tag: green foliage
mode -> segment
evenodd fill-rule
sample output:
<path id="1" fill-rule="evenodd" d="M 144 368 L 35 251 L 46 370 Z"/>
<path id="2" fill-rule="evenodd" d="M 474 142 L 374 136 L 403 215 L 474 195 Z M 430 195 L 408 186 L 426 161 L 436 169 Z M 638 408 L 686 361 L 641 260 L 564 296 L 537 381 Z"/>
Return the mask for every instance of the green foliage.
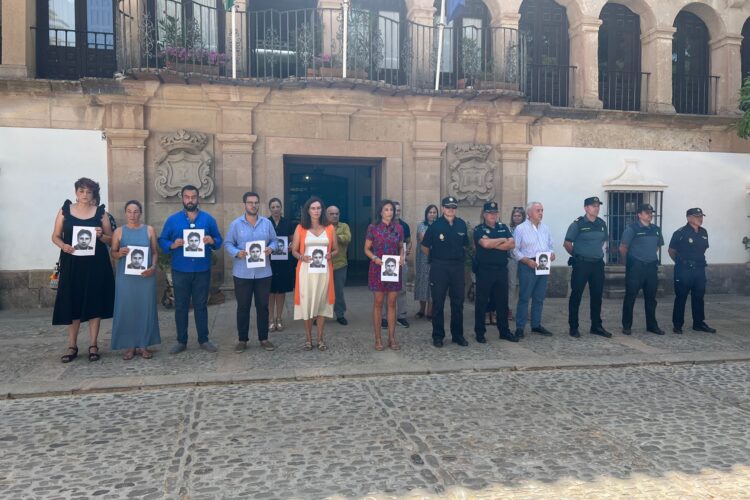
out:
<path id="1" fill-rule="evenodd" d="M 750 136 L 750 76 L 747 76 L 740 90 L 740 99 L 739 108 L 745 113 L 738 123 L 737 132 L 739 137 L 746 139 Z"/>
<path id="2" fill-rule="evenodd" d="M 481 59 L 480 46 L 477 39 L 465 35 L 462 39 L 461 56 L 464 77 L 472 83 L 479 75 L 481 71 Z"/>
<path id="3" fill-rule="evenodd" d="M 189 26 L 185 30 L 185 36 L 183 36 L 183 25 L 182 21 L 179 17 L 166 14 L 158 21 L 159 43 L 160 51 L 170 47 L 182 47 L 188 49 L 195 49 L 202 48 L 202 39 L 200 27 L 196 19 L 193 19 Z"/>

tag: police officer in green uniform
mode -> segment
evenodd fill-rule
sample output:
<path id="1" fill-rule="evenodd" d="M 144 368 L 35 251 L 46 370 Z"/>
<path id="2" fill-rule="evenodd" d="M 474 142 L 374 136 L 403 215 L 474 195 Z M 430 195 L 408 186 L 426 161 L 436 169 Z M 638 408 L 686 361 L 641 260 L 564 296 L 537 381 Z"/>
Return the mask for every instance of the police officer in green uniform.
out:
<path id="1" fill-rule="evenodd" d="M 488 202 L 484 204 L 482 214 L 484 222 L 476 227 L 473 234 L 475 246 L 476 272 L 475 323 L 474 329 L 477 342 L 486 344 L 485 333 L 485 314 L 489 297 L 492 297 L 497 315 L 497 326 L 500 338 L 515 342 L 519 341 L 511 332 L 508 325 L 508 252 L 514 248 L 515 244 L 512 233 L 508 226 L 498 221 L 498 206 L 496 202 Z"/>
<path id="2" fill-rule="evenodd" d="M 466 222 L 455 216 L 458 203 L 455 197 L 449 196 L 442 199 L 443 214 L 428 228 L 423 237 L 421 250 L 430 259 L 430 283 L 433 302 L 432 327 L 433 346 L 442 348 L 445 335 L 444 322 L 444 306 L 446 295 L 450 296 L 451 314 L 450 330 L 453 342 L 461 346 L 468 346 L 463 333 L 464 268 L 465 249 L 469 244 Z"/>
<path id="3" fill-rule="evenodd" d="M 633 308 L 638 292 L 643 289 L 647 331 L 659 335 L 664 335 L 664 331 L 659 328 L 655 315 L 657 302 L 656 295 L 658 284 L 657 272 L 659 263 L 658 251 L 664 243 L 661 228 L 651 223 L 654 210 L 652 206 L 646 203 L 639 206 L 637 214 L 638 219 L 624 230 L 621 240 L 619 251 L 622 260 L 626 262 L 625 293 L 622 311 L 622 334 L 631 335 Z"/>
<path id="4" fill-rule="evenodd" d="M 608 237 L 607 227 L 605 221 L 598 217 L 600 207 L 602 203 L 598 197 L 589 197 L 584 200 L 585 215 L 575 219 L 568 229 L 565 238 L 564 247 L 571 256 L 569 262 L 573 267 L 571 277 L 571 295 L 569 301 L 569 319 L 570 335 L 576 338 L 580 337 L 578 316 L 580 303 L 585 286 L 589 284 L 591 325 L 590 333 L 609 338 L 611 334 L 603 328 L 601 316 L 602 299 L 604 283 L 604 246 Z"/>
<path id="5" fill-rule="evenodd" d="M 704 214 L 701 208 L 691 208 L 686 211 L 687 224 L 673 233 L 667 252 L 675 263 L 674 276 L 675 299 L 672 319 L 674 333 L 681 334 L 684 321 L 685 306 L 688 294 L 691 294 L 691 305 L 693 321 L 693 330 L 715 334 L 716 330 L 705 323 L 704 300 L 706 285 L 705 269 L 706 265 L 705 253 L 709 246 L 707 231 L 702 227 Z"/>

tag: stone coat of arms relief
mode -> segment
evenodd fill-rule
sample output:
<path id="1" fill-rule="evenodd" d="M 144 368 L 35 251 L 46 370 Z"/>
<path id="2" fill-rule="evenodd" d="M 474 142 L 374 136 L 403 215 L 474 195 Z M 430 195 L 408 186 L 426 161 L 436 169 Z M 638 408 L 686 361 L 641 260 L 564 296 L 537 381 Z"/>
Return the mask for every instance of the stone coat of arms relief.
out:
<path id="1" fill-rule="evenodd" d="M 158 194 L 164 198 L 169 198 L 179 195 L 180 191 L 184 185 L 190 184 L 199 188 L 200 198 L 209 202 L 214 201 L 214 195 L 215 183 L 213 177 L 213 155 L 208 151 L 209 136 L 203 133 L 184 130 L 178 130 L 172 133 L 163 135 L 159 141 L 162 150 L 155 160 L 156 173 L 155 188 Z"/>
<path id="2" fill-rule="evenodd" d="M 497 162 L 490 160 L 490 155 L 493 149 L 492 145 L 469 143 L 458 143 L 448 145 L 448 188 L 449 194 L 457 198 L 459 202 L 464 201 L 473 207 L 478 201 L 483 202 L 493 200 L 495 196 L 494 173 L 498 166 Z"/>

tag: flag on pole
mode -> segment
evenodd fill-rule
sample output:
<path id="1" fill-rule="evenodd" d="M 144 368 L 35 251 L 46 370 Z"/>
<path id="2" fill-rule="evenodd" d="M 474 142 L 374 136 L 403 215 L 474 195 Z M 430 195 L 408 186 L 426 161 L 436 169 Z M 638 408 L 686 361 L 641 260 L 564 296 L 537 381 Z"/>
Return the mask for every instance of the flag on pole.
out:
<path id="1" fill-rule="evenodd" d="M 462 10 L 465 5 L 465 0 L 447 0 L 446 11 L 446 21 L 449 23 L 459 16 Z M 230 2 L 234 0 L 226 0 Z"/>
<path id="2" fill-rule="evenodd" d="M 231 10 L 234 4 L 235 0 L 226 0 L 226 6 L 225 10 L 227 11 Z"/>

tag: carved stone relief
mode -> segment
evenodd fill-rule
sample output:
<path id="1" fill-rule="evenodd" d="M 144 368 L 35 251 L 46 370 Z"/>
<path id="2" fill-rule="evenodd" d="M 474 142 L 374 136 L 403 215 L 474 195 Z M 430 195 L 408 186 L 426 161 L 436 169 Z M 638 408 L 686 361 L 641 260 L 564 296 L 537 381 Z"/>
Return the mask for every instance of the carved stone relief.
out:
<path id="1" fill-rule="evenodd" d="M 180 191 L 185 184 L 192 184 L 199 188 L 200 198 L 205 201 L 213 202 L 215 185 L 213 177 L 213 157 L 209 149 L 209 135 L 199 132 L 179 130 L 172 133 L 163 135 L 159 141 L 162 150 L 155 160 L 156 173 L 155 186 L 157 193 L 165 199 L 179 195 Z"/>
<path id="2" fill-rule="evenodd" d="M 457 198 L 460 202 L 464 201 L 473 206 L 479 202 L 484 202 L 494 199 L 495 195 L 494 174 L 499 164 L 489 158 L 493 149 L 492 145 L 468 143 L 457 143 L 448 145 L 448 188 L 449 194 Z"/>

